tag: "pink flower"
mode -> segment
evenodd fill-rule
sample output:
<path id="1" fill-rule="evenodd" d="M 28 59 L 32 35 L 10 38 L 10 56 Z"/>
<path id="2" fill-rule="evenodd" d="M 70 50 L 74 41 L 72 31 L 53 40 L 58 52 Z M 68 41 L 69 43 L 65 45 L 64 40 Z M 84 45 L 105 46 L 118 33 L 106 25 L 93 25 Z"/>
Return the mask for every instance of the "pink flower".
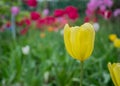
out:
<path id="1" fill-rule="evenodd" d="M 11 11 L 13 15 L 17 15 L 19 12 L 19 7 L 15 6 L 14 5 L 11 9 Z"/>
<path id="2" fill-rule="evenodd" d="M 68 23 L 68 21 L 66 17 L 67 16 L 62 16 L 64 17 L 60 17 L 56 18 L 56 19 L 55 23 L 56 21 L 58 25 L 59 26 L 55 27 L 60 29 L 64 27 L 63 26 L 67 23 Z"/>
<path id="3" fill-rule="evenodd" d="M 101 5 L 100 8 L 101 11 L 105 11 L 106 10 L 106 6 L 105 5 Z"/>
<path id="4" fill-rule="evenodd" d="M 37 0 L 27 0 L 26 3 L 28 6 L 32 7 L 36 7 L 37 5 Z"/>
<path id="5" fill-rule="evenodd" d="M 103 0 L 105 5 L 109 7 L 112 7 L 113 3 L 113 1 L 111 0 Z"/>
<path id="6" fill-rule="evenodd" d="M 64 26 L 66 23 L 68 23 L 68 19 L 67 21 L 66 17 L 62 17 L 61 22 Z"/>
<path id="7" fill-rule="evenodd" d="M 85 12 L 87 16 L 92 16 L 94 13 L 95 12 L 89 9 L 88 8 Z"/>
<path id="8" fill-rule="evenodd" d="M 93 0 L 87 4 L 87 9 L 92 10 L 90 11 L 95 11 L 97 9 L 98 5 L 96 0 L 93 1 Z"/>
<path id="9" fill-rule="evenodd" d="M 60 17 L 64 15 L 65 13 L 66 12 L 62 9 L 56 9 L 54 12 L 54 16 L 56 17 Z"/>
<path id="10" fill-rule="evenodd" d="M 120 16 L 120 8 L 117 9 L 116 8 L 113 14 L 115 17 Z"/>
<path id="11" fill-rule="evenodd" d="M 49 9 L 44 9 L 43 11 L 43 15 L 46 16 L 48 16 L 49 12 Z"/>
<path id="12" fill-rule="evenodd" d="M 91 16 L 95 14 L 98 8 L 99 10 L 99 11 L 103 12 L 104 11 L 107 9 L 108 6 L 109 8 L 112 7 L 113 3 L 113 1 L 111 0 L 90 0 L 87 5 L 86 14 L 87 16 Z M 98 12 L 101 14 L 104 14 L 102 13 Z"/>
<path id="13" fill-rule="evenodd" d="M 85 12 L 86 12 L 86 15 L 90 17 L 90 16 L 94 15 L 99 5 L 100 4 L 102 3 L 98 1 L 100 0 L 90 0 L 87 5 L 87 8 Z"/>
<path id="14" fill-rule="evenodd" d="M 39 19 L 40 18 L 40 14 L 39 13 L 34 11 L 35 12 L 31 12 L 30 16 L 33 21 L 34 19 L 34 21 Z"/>

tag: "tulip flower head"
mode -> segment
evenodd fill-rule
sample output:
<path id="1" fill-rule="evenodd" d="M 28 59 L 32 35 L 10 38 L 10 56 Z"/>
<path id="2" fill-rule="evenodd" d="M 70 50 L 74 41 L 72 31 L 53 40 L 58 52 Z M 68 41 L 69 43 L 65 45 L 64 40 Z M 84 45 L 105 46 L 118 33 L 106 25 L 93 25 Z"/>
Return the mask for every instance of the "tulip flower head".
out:
<path id="1" fill-rule="evenodd" d="M 11 9 L 11 13 L 16 16 L 19 12 L 19 7 L 15 6 L 14 5 Z"/>
<path id="2" fill-rule="evenodd" d="M 109 69 L 112 80 L 115 86 L 120 86 L 120 63 L 112 63 L 114 64 L 108 63 L 108 69 Z"/>
<path id="3" fill-rule="evenodd" d="M 120 48 L 120 39 L 118 38 L 114 40 L 114 45 L 116 48 Z"/>
<path id="4" fill-rule="evenodd" d="M 89 23 L 86 23 L 82 25 L 79 27 L 80 26 L 71 27 L 70 28 L 68 24 L 65 25 L 64 30 L 64 41 L 66 49 L 70 55 L 74 58 L 78 60 L 83 61 L 87 59 L 88 59 L 92 52 L 94 47 L 95 31 L 93 26 Z"/>
<path id="5" fill-rule="evenodd" d="M 115 34 L 110 34 L 109 37 L 110 41 L 114 42 L 113 41 L 117 38 L 117 35 Z"/>
<path id="6" fill-rule="evenodd" d="M 28 55 L 30 51 L 30 46 L 28 45 L 24 46 L 26 47 L 22 47 L 22 52 L 24 55 Z"/>

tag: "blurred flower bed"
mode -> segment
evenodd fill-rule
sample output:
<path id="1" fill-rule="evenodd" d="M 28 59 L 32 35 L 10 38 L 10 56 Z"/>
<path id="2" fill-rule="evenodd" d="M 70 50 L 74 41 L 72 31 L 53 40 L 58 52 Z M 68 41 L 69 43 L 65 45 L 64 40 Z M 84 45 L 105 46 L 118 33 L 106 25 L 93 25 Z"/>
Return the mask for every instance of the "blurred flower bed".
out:
<path id="1" fill-rule="evenodd" d="M 93 53 L 91 57 L 85 63 L 84 67 L 86 70 L 84 71 L 85 77 L 84 75 L 83 86 L 113 86 L 107 66 L 108 62 L 120 62 L 120 23 L 119 25 L 120 19 L 120 7 L 116 7 L 116 2 L 113 2 L 113 0 L 90 0 L 86 1 L 86 8 L 84 11 L 80 11 L 78 7 L 71 5 L 62 8 L 58 8 L 51 10 L 47 6 L 47 2 L 39 2 L 36 0 L 27 0 L 8 2 L 6 4 L 6 0 L 2 0 L 4 1 L 0 1 L 1 8 L 0 12 L 0 16 L 1 20 L 0 21 L 0 86 L 78 86 L 80 82 L 79 77 L 80 79 L 80 65 L 79 67 L 80 62 L 73 59 L 69 56 L 65 49 L 63 37 L 64 31 L 63 32 L 64 25 L 68 23 L 71 26 L 77 25 L 79 26 L 85 22 L 89 22 L 93 25 L 96 32 L 95 45 Z M 28 10 L 26 10 L 21 7 L 23 4 L 26 5 Z M 44 9 L 41 9 L 39 4 L 43 4 L 45 5 Z"/>

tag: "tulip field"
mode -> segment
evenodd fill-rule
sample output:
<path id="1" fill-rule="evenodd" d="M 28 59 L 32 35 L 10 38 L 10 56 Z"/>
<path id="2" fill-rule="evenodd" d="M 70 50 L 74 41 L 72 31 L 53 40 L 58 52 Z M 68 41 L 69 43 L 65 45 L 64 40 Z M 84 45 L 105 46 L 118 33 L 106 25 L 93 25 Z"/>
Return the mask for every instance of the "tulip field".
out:
<path id="1" fill-rule="evenodd" d="M 52 5 L 48 6 L 48 3 L 57 3 L 57 1 L 41 0 L 13 0 L 13 2 L 5 0 L 1 0 L 0 3 L 0 46 L 0 86 L 120 86 L 120 9 L 119 0 L 113 1 L 115 0 L 85 0 L 85 9 L 84 9 L 78 5 L 67 4 L 66 6 L 56 8 Z M 69 2 L 69 0 L 65 0 L 66 3 Z M 53 7 L 54 9 L 49 9 Z"/>

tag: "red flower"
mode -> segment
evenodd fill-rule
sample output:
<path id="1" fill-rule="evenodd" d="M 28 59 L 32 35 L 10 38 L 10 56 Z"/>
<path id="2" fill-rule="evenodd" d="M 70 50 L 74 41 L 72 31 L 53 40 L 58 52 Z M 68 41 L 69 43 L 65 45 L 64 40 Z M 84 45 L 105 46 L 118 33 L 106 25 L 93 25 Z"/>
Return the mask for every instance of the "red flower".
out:
<path id="1" fill-rule="evenodd" d="M 87 16 L 84 18 L 84 22 L 97 22 L 97 18 L 91 18 Z"/>
<path id="2" fill-rule="evenodd" d="M 30 19 L 26 18 L 25 17 L 24 21 L 27 26 L 30 26 L 31 24 L 31 23 Z"/>
<path id="3" fill-rule="evenodd" d="M 98 10 L 97 13 L 104 17 L 106 19 L 110 19 L 112 15 L 112 12 L 108 10 L 102 11 Z"/>
<path id="4" fill-rule="evenodd" d="M 87 15 L 84 19 L 84 22 L 89 22 L 90 20 L 90 19 Z"/>
<path id="5" fill-rule="evenodd" d="M 36 22 L 36 27 L 39 28 L 40 28 L 45 25 L 46 20 L 44 19 L 38 19 Z"/>
<path id="6" fill-rule="evenodd" d="M 51 16 L 49 16 L 45 18 L 45 23 L 48 25 L 50 25 L 54 23 L 55 22 L 55 18 Z"/>
<path id="7" fill-rule="evenodd" d="M 62 9 L 56 9 L 54 12 L 54 16 L 56 17 L 60 17 L 64 15 L 65 13 L 66 12 Z"/>
<path id="8" fill-rule="evenodd" d="M 21 30 L 20 33 L 21 35 L 25 35 L 28 31 L 28 28 L 25 28 Z"/>
<path id="9" fill-rule="evenodd" d="M 45 25 L 50 25 L 54 23 L 55 22 L 55 18 L 51 16 L 49 16 L 47 17 L 42 19 L 38 19 L 36 22 L 36 23 L 37 28 L 40 28 Z"/>
<path id="10" fill-rule="evenodd" d="M 104 18 L 106 19 L 110 19 L 112 15 L 112 12 L 110 11 L 104 11 Z"/>
<path id="11" fill-rule="evenodd" d="M 73 20 L 76 20 L 79 16 L 79 14 L 74 12 L 70 12 L 72 13 L 68 13 L 68 17 Z"/>
<path id="12" fill-rule="evenodd" d="M 104 15 L 104 11 L 98 10 L 97 13 L 98 14 L 102 16 Z"/>
<path id="13" fill-rule="evenodd" d="M 22 26 L 24 24 L 24 20 L 23 19 L 20 21 L 19 21 L 15 23 L 19 26 Z"/>
<path id="14" fill-rule="evenodd" d="M 32 20 L 38 20 L 40 18 L 40 14 L 37 12 L 31 12 L 30 16 Z"/>
<path id="15" fill-rule="evenodd" d="M 29 18 L 25 17 L 20 21 L 15 23 L 19 26 L 21 26 L 25 25 L 30 26 L 31 24 L 31 22 Z"/>
<path id="16" fill-rule="evenodd" d="M 6 27 L 9 28 L 10 28 L 11 24 L 11 22 L 9 20 L 6 24 Z"/>
<path id="17" fill-rule="evenodd" d="M 65 11 L 69 18 L 73 20 L 76 20 L 79 16 L 79 14 L 77 8 L 76 8 L 73 6 L 69 6 L 65 8 Z"/>
<path id="18" fill-rule="evenodd" d="M 67 6 L 65 9 L 66 13 L 77 12 L 78 12 L 77 8 L 73 6 Z"/>
<path id="19" fill-rule="evenodd" d="M 27 0 L 26 3 L 28 6 L 32 7 L 36 7 L 37 5 L 37 0 Z"/>

